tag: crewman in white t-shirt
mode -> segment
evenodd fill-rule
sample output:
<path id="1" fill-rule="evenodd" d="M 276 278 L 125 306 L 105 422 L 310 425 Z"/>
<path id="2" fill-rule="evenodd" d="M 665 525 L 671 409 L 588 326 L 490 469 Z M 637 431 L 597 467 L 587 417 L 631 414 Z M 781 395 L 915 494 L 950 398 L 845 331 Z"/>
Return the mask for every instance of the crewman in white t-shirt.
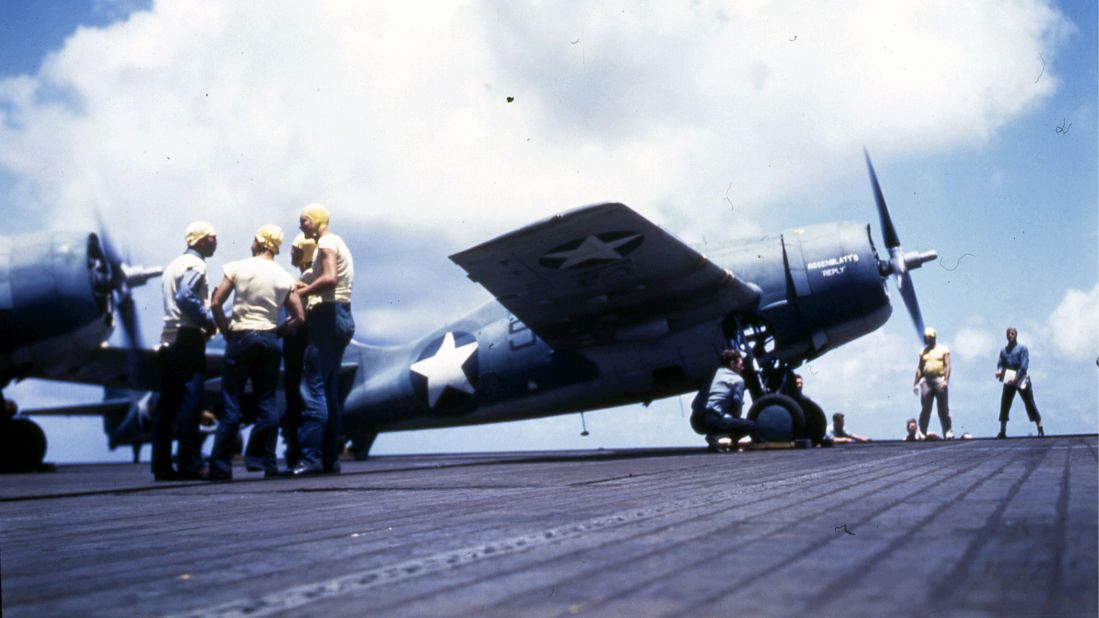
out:
<path id="1" fill-rule="evenodd" d="M 303 403 L 301 428 L 299 432 L 300 462 L 291 472 L 296 475 L 339 472 L 339 450 L 340 419 L 342 403 L 339 393 L 339 374 L 344 351 L 355 330 L 350 304 L 354 274 L 354 263 L 350 252 L 342 238 L 330 231 L 328 210 L 320 204 L 310 204 L 300 212 L 299 229 L 308 237 L 317 240 L 317 252 L 312 267 L 299 284 L 297 292 L 303 297 L 317 296 L 319 301 L 311 306 L 307 321 L 307 343 L 303 357 L 303 372 L 301 390 Z"/>
<path id="2" fill-rule="evenodd" d="M 283 241 L 283 230 L 271 224 L 260 227 L 251 244 L 252 258 L 224 264 L 225 277 L 215 291 L 211 302 L 214 318 L 226 341 L 222 386 L 224 408 L 215 436 L 208 479 L 214 481 L 232 480 L 231 452 L 241 423 L 241 398 L 250 379 L 258 408 L 257 417 L 244 453 L 245 467 L 251 471 L 264 471 L 267 477 L 278 476 L 276 453 L 279 419 L 276 400 L 281 351 L 278 333 L 280 308 L 285 306 L 291 315 L 288 327 L 291 331 L 304 321 L 304 312 L 298 295 L 294 290 L 295 278 L 273 260 Z M 231 319 L 226 317 L 223 307 L 230 294 L 234 294 Z"/>

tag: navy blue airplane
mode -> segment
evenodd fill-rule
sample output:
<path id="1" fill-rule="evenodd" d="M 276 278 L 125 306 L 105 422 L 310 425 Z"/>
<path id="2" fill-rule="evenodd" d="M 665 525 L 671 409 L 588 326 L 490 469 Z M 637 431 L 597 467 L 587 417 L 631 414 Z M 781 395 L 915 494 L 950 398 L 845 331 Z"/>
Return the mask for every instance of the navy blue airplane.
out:
<path id="1" fill-rule="evenodd" d="M 866 158 L 888 254 L 878 254 L 868 224 L 851 222 L 821 224 L 710 248 L 705 257 L 621 203 L 603 203 L 563 212 L 449 257 L 495 296 L 496 301 L 408 344 L 382 348 L 354 340 L 346 351 L 342 376 L 343 430 L 356 457 L 366 457 L 379 432 L 480 424 L 564 414 L 653 400 L 695 391 L 709 383 L 721 348 L 734 344 L 750 359 L 745 376 L 754 401 L 746 416 L 760 422 L 765 440 L 822 439 L 828 420 L 813 402 L 788 396 L 793 368 L 883 326 L 892 312 L 884 281 L 893 275 L 919 336 L 923 323 L 909 271 L 937 257 L 934 251 L 904 254 L 871 163 Z M 61 301 L 107 323 L 107 329 L 80 329 L 75 316 L 66 323 L 76 344 L 66 352 L 54 348 L 21 365 L 7 343 L 0 353 L 0 387 L 13 377 L 34 377 L 97 384 L 116 389 L 157 390 L 153 351 L 99 347 L 110 325 L 110 309 L 96 293 L 103 274 L 92 254 L 94 236 L 88 239 L 87 273 L 71 272 L 54 285 L 37 288 L 36 306 L 56 308 L 28 313 L 18 301 L 14 307 L 26 329 L 58 326 L 70 313 L 55 307 Z M 104 413 L 111 446 L 146 442 L 149 401 L 120 398 L 78 407 L 83 413 Z M 211 406 L 216 406 L 220 355 L 212 350 L 208 369 Z M 60 263 L 56 256 L 44 255 L 38 263 Z M 12 332 L 4 319 L 3 340 Z"/>

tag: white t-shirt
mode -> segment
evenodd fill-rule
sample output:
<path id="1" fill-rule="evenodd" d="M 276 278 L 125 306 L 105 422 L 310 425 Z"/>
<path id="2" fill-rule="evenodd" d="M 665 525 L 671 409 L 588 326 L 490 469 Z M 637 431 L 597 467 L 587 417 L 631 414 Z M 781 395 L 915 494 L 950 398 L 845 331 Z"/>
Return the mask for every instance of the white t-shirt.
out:
<path id="1" fill-rule="evenodd" d="M 230 332 L 252 330 L 271 330 L 278 326 L 279 309 L 283 304 L 294 286 L 295 280 L 284 268 L 272 260 L 256 257 L 225 264 L 223 268 L 226 278 L 233 283 L 235 292 L 230 323 Z"/>
<path id="2" fill-rule="evenodd" d="M 333 233 L 326 233 L 318 239 L 316 255 L 311 269 L 303 274 L 302 280 L 310 284 L 323 270 L 323 251 L 327 250 L 336 252 L 336 270 L 337 282 L 335 286 L 318 294 L 319 302 L 332 302 L 349 303 L 351 299 L 352 287 L 354 275 L 354 266 L 351 253 L 341 237 Z"/>

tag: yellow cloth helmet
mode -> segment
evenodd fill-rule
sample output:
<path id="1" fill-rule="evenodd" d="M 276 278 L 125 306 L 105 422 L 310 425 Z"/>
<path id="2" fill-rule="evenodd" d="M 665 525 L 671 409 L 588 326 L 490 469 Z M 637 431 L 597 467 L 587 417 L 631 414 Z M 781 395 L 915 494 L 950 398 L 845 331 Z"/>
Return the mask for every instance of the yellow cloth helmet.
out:
<path id="1" fill-rule="evenodd" d="M 300 264 L 295 264 L 295 266 L 311 265 L 315 257 L 317 246 L 316 241 L 305 236 L 304 233 L 299 233 L 294 239 L 292 243 L 292 247 L 301 251 Z"/>
<path id="2" fill-rule="evenodd" d="M 312 222 L 316 232 L 319 233 L 328 227 L 329 221 L 329 214 L 326 208 L 322 205 L 318 203 L 313 203 L 304 207 L 299 215 L 308 217 Z"/>
<path id="3" fill-rule="evenodd" d="M 271 224 L 265 224 L 255 233 L 255 239 L 262 248 L 269 251 L 274 254 L 278 254 L 284 238 L 283 231 L 278 226 Z"/>
<path id="4" fill-rule="evenodd" d="M 937 334 L 935 329 L 931 327 L 927 327 L 924 331 L 924 338 L 936 338 Z"/>
<path id="5" fill-rule="evenodd" d="M 202 239 L 208 236 L 216 236 L 216 232 L 213 226 L 209 223 L 205 221 L 196 221 L 188 225 L 185 232 L 185 239 L 188 247 L 192 247 Z"/>

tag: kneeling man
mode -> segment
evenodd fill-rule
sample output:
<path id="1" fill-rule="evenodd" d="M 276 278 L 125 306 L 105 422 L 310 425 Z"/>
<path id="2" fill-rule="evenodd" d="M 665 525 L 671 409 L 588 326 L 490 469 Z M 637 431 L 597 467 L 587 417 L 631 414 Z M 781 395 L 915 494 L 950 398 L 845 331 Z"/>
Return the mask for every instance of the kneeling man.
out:
<path id="1" fill-rule="evenodd" d="M 704 401 L 702 391 L 693 405 L 692 426 L 697 432 L 705 434 L 708 443 L 712 449 L 720 451 L 729 451 L 739 439 L 755 432 L 756 426 L 755 422 L 741 417 L 743 409 L 746 384 L 741 375 L 744 368 L 743 359 L 739 351 L 729 348 L 722 351 L 720 365 L 713 378 Z"/>

